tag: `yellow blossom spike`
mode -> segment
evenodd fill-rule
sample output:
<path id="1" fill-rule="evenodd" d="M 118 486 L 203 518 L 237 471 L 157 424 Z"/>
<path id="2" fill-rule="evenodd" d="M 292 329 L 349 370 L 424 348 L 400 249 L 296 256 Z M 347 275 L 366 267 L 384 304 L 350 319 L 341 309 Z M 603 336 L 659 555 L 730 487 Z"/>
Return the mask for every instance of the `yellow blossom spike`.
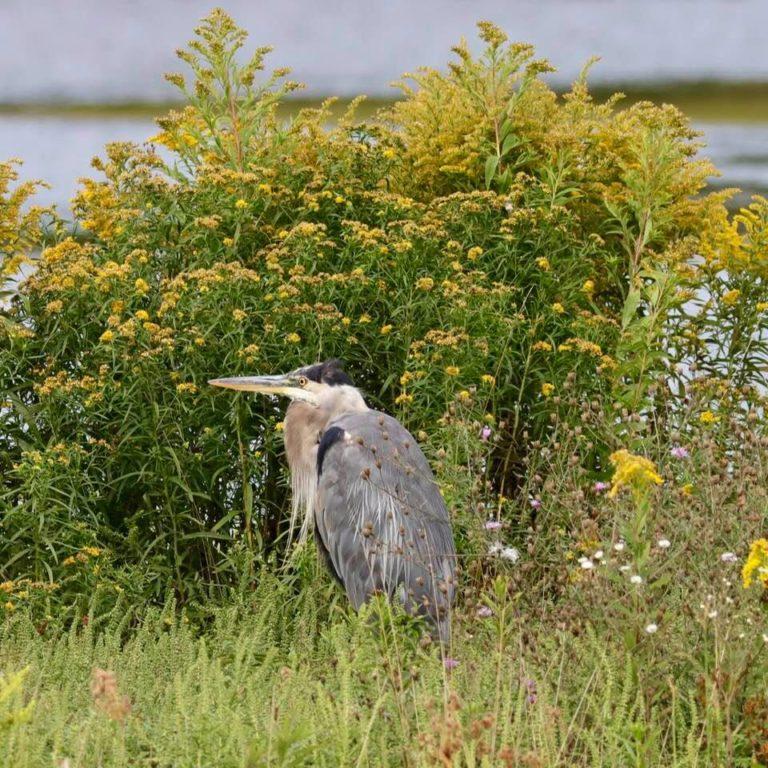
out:
<path id="1" fill-rule="evenodd" d="M 749 554 L 742 570 L 742 582 L 745 589 L 750 587 L 756 578 L 764 588 L 768 588 L 768 539 L 762 538 L 754 541 L 751 545 Z"/>
<path id="2" fill-rule="evenodd" d="M 644 457 L 632 454 L 623 449 L 611 454 L 610 459 L 615 469 L 611 481 L 612 487 L 608 494 L 608 498 L 613 498 L 625 487 L 631 488 L 636 494 L 641 493 L 654 484 L 663 485 L 663 479 L 658 473 L 653 462 Z"/>

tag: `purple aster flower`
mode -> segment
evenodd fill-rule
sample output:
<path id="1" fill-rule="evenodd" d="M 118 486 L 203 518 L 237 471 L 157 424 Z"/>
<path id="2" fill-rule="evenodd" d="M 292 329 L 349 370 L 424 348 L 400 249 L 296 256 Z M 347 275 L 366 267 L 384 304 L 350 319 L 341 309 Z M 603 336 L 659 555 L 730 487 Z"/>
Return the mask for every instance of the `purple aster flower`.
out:
<path id="1" fill-rule="evenodd" d="M 459 665 L 459 661 L 455 659 L 450 657 L 446 657 L 443 662 L 445 669 L 449 670 L 453 669 Z"/>
<path id="2" fill-rule="evenodd" d="M 593 487 L 595 492 L 598 493 L 604 492 L 610 488 L 610 483 L 602 481 L 597 481 Z"/>
<path id="3" fill-rule="evenodd" d="M 484 426 L 481 431 L 480 436 L 481 441 L 487 442 L 490 437 L 492 433 L 492 429 L 488 426 Z"/>
<path id="4" fill-rule="evenodd" d="M 685 459 L 689 457 L 689 453 L 685 447 L 681 446 L 677 446 L 671 449 L 671 454 L 673 458 L 678 459 Z"/>
<path id="5" fill-rule="evenodd" d="M 537 510 L 541 508 L 542 504 L 541 500 L 537 499 L 533 499 L 530 501 L 530 505 L 532 508 Z"/>
<path id="6" fill-rule="evenodd" d="M 495 520 L 487 520 L 484 525 L 485 529 L 490 531 L 499 530 L 502 526 L 502 522 Z"/>
<path id="7" fill-rule="evenodd" d="M 493 614 L 492 610 L 487 606 L 481 606 L 477 609 L 476 616 L 479 618 L 490 618 Z"/>

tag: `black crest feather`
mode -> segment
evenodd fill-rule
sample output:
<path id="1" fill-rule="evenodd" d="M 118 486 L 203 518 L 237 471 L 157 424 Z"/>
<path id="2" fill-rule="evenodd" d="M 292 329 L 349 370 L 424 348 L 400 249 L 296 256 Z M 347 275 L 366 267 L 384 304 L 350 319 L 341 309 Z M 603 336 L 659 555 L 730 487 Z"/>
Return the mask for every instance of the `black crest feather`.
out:
<path id="1" fill-rule="evenodd" d="M 343 363 L 337 359 L 331 359 L 299 370 L 309 379 L 318 383 L 324 383 L 331 386 L 344 385 L 353 385 L 353 382 L 343 369 Z"/>

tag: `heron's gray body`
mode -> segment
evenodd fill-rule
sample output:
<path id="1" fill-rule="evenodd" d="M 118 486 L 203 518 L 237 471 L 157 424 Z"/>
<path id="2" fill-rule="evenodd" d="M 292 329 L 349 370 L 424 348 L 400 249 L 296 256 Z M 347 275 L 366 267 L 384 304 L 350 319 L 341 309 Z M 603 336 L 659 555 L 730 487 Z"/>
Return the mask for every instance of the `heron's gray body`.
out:
<path id="1" fill-rule="evenodd" d="M 427 461 L 412 435 L 392 417 L 372 410 L 342 415 L 330 422 L 326 430 L 339 429 L 343 433 L 326 449 L 317 483 L 314 514 L 318 543 L 345 589 L 351 603 L 356 610 L 373 594 L 382 593 L 402 602 L 408 611 L 431 617 L 443 641 L 448 639 L 450 609 L 455 589 L 455 551 L 448 513 Z"/>
<path id="2" fill-rule="evenodd" d="M 299 516 L 303 515 L 300 538 L 305 539 L 313 522 L 318 545 L 356 610 L 374 594 L 381 593 L 401 602 L 407 611 L 430 618 L 443 642 L 450 636 L 450 610 L 455 591 L 456 556 L 448 513 L 425 456 L 410 433 L 392 417 L 370 409 L 337 360 L 330 360 L 277 376 L 256 376 L 213 380 L 212 384 L 232 389 L 284 395 L 292 399 L 285 416 L 284 435 L 293 493 L 291 536 Z"/>

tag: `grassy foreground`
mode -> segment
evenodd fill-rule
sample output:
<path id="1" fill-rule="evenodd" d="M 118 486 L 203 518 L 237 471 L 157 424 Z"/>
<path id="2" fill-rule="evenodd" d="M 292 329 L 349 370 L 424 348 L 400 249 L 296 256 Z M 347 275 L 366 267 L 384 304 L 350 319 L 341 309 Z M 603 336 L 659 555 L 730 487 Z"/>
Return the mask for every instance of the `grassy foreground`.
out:
<path id="1" fill-rule="evenodd" d="M 247 580 L 208 612 L 208 620 L 192 619 L 173 605 L 137 613 L 119 602 L 110 615 L 78 617 L 66 626 L 53 616 L 46 620 L 21 607 L 9 613 L 0 640 L 0 762 L 15 766 L 392 766 L 743 766 L 763 764 L 768 750 L 768 702 L 765 695 L 766 622 L 761 588 L 743 588 L 742 571 L 750 540 L 759 534 L 766 508 L 766 452 L 756 435 L 739 435 L 745 450 L 725 465 L 714 434 L 704 434 L 659 460 L 659 484 L 624 474 L 633 492 L 610 497 L 600 485 L 585 499 L 568 464 L 569 440 L 549 456 L 549 484 L 541 509 L 542 527 L 513 566 L 489 555 L 484 566 L 500 574 L 483 588 L 466 589 L 455 611 L 453 645 L 445 649 L 423 644 L 418 628 L 379 605 L 357 617 L 308 551 L 287 574 L 265 566 L 251 588 Z M 574 515 L 575 506 L 583 510 L 581 541 L 558 542 L 557 517 Z"/>
<path id="2" fill-rule="evenodd" d="M 88 628 L 45 640 L 24 620 L 5 632 L 3 665 L 29 668 L 23 688 L 36 702 L 27 722 L 16 726 L 3 737 L 3 764 L 18 766 L 51 766 L 51 756 L 72 766 L 132 765 L 199 766 L 483 765 L 492 751 L 501 765 L 570 765 L 578 754 L 589 764 L 616 765 L 617 757 L 651 749 L 645 740 L 674 742 L 681 753 L 679 764 L 695 765 L 703 734 L 684 719 L 665 723 L 653 712 L 644 714 L 628 657 L 595 638 L 540 637 L 534 649 L 522 651 L 523 634 L 513 630 L 500 650 L 492 629 L 478 627 L 455 644 L 461 663 L 448 673 L 436 653 L 417 653 L 392 632 L 377 641 L 359 620 L 339 619 L 316 634 L 314 627 L 286 648 L 277 646 L 284 620 L 280 603 L 264 594 L 252 609 L 224 611 L 202 638 L 176 622 L 148 619 L 123 647 L 116 628 L 98 637 Z"/>

